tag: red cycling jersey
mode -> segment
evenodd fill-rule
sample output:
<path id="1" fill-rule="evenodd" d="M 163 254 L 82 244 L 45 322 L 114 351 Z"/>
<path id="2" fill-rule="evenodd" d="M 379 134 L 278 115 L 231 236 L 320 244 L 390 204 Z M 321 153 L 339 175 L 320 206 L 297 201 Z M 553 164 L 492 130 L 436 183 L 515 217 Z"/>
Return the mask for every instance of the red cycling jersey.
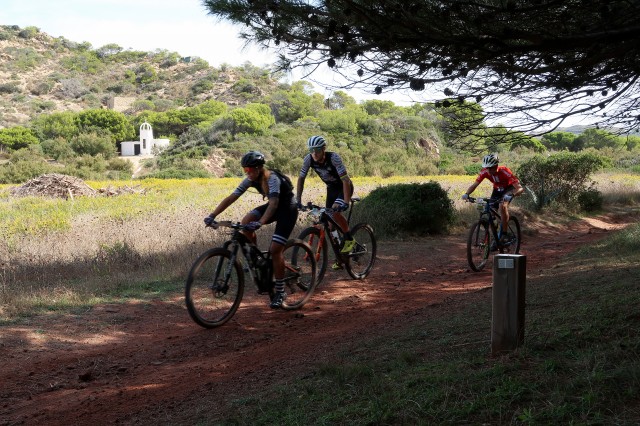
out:
<path id="1" fill-rule="evenodd" d="M 518 179 L 508 167 L 504 166 L 498 166 L 497 173 L 493 175 L 485 168 L 481 170 L 476 180 L 477 183 L 481 183 L 484 179 L 488 179 L 492 182 L 494 189 L 501 189 L 503 190 L 515 183 L 519 183 Z"/>

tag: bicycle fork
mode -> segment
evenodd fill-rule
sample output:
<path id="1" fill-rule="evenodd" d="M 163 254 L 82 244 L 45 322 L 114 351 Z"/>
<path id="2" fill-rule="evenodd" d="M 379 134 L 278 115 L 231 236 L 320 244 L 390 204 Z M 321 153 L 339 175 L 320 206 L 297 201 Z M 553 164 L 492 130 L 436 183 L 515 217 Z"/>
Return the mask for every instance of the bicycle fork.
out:
<path id="1" fill-rule="evenodd" d="M 214 271 L 213 281 L 210 287 L 215 297 L 219 298 L 224 297 L 229 289 L 229 284 L 237 255 L 238 246 L 236 244 L 231 252 L 231 256 L 223 272 L 224 260 L 227 259 L 223 256 L 220 256 Z"/>

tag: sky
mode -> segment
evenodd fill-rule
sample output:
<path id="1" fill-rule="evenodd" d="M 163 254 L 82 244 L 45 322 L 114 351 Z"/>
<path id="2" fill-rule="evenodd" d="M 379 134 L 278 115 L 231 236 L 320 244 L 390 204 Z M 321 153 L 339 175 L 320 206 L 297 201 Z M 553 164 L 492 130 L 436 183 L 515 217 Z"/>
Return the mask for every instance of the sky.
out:
<path id="1" fill-rule="evenodd" d="M 263 67 L 273 64 L 276 59 L 275 53 L 253 45 L 247 46 L 238 36 L 240 28 L 225 21 L 221 21 L 208 14 L 200 0 L 0 0 L 0 25 L 34 26 L 53 37 L 62 37 L 75 42 L 89 42 L 94 49 L 113 43 L 125 49 L 144 51 L 166 50 L 178 53 L 182 56 L 197 56 L 205 60 L 212 66 L 217 67 L 225 63 L 236 67 L 250 61 L 255 66 Z M 348 94 L 357 100 L 370 99 L 391 100 L 400 106 L 412 103 L 411 98 L 395 93 L 379 96 L 349 89 Z M 312 79 L 335 83 L 328 72 L 324 75 L 313 74 Z M 314 84 L 316 91 L 327 97 L 331 95 L 331 90 Z M 288 81 L 300 80 L 302 75 L 288 75 Z"/>

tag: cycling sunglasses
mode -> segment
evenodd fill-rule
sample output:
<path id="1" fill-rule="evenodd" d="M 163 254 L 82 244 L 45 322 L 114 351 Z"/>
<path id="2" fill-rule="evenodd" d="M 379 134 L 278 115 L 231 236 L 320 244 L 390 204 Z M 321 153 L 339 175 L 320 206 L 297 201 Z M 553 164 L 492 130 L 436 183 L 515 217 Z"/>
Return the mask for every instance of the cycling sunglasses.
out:
<path id="1" fill-rule="evenodd" d="M 249 173 L 254 171 L 258 168 L 256 167 L 243 167 L 244 174 L 245 173 Z"/>
<path id="2" fill-rule="evenodd" d="M 309 151 L 311 153 L 315 153 L 313 152 L 317 153 L 322 152 L 322 150 L 325 148 L 323 147 L 316 147 L 314 148 L 310 148 Z"/>

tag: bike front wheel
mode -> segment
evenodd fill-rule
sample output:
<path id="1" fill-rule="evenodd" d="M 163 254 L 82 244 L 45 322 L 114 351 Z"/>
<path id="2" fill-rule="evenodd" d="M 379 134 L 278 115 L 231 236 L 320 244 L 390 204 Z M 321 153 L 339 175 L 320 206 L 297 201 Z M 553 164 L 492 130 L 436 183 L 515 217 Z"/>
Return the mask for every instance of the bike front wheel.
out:
<path id="1" fill-rule="evenodd" d="M 469 232 L 467 244 L 467 255 L 468 263 L 472 270 L 478 272 L 484 268 L 488 260 L 491 248 L 492 239 L 489 224 L 483 221 L 478 221 L 472 225 Z"/>
<path id="2" fill-rule="evenodd" d="M 315 290 L 317 284 L 316 273 L 317 273 L 315 256 L 313 251 L 306 243 L 299 239 L 291 239 L 286 243 L 283 254 L 285 265 L 285 291 L 287 295 L 283 303 L 282 308 L 287 310 L 300 309 L 309 299 Z"/>
<path id="3" fill-rule="evenodd" d="M 205 328 L 214 328 L 227 322 L 236 312 L 242 299 L 244 288 L 244 274 L 241 266 L 238 261 L 232 261 L 232 254 L 224 248 L 216 248 L 207 251 L 198 258 L 193 265 L 188 275 L 185 290 L 185 298 L 187 309 L 193 321 Z"/>
<path id="4" fill-rule="evenodd" d="M 300 234 L 298 238 L 309 245 L 312 251 L 312 255 L 316 261 L 317 273 L 316 280 L 317 282 L 315 287 L 320 286 L 327 270 L 328 262 L 328 253 L 327 242 L 321 230 L 315 227 L 310 227 L 303 230 Z"/>
<path id="5" fill-rule="evenodd" d="M 364 279 L 371 271 L 375 262 L 377 250 L 377 244 L 373 229 L 369 224 L 361 223 L 356 225 L 352 228 L 350 233 L 356 242 L 354 249 L 349 253 L 341 255 L 345 260 L 345 267 L 349 275 L 355 279 Z"/>

